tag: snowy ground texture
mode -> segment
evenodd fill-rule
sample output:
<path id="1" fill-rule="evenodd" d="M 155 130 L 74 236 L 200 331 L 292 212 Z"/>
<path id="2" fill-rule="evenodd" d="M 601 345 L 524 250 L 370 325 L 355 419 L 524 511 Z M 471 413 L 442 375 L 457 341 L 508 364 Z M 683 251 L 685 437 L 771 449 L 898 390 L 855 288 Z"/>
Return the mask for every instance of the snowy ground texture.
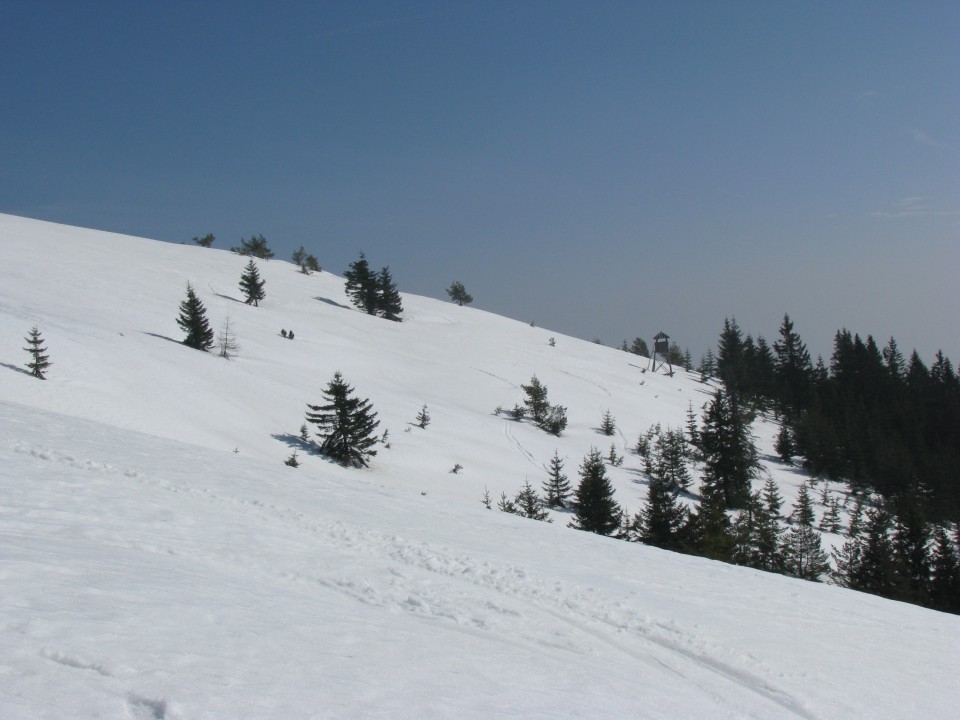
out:
<path id="1" fill-rule="evenodd" d="M 255 718 L 955 718 L 960 697 L 960 619 L 910 605 L 576 532 L 560 512 L 549 525 L 482 508 L 482 491 L 515 493 L 526 478 L 537 488 L 556 449 L 571 479 L 591 444 L 606 452 L 611 440 L 595 430 L 608 408 L 618 421 L 617 448 L 627 462 L 610 470 L 621 504 L 639 511 L 646 492 L 640 459 L 627 451 L 653 422 L 682 426 L 689 402 L 698 410 L 710 392 L 693 377 L 644 374 L 645 359 L 449 303 L 406 295 L 403 324 L 367 317 L 348 306 L 340 278 L 326 272 L 305 277 L 284 261 L 259 262 L 268 297 L 258 309 L 243 304 L 237 283 L 246 260 L 221 250 L 167 244 L 0 215 L 0 718 L 136 718 L 177 720 Z M 308 403 L 315 403 L 336 369 L 372 403 L 391 439 L 368 470 L 347 470 L 303 452 L 299 469 L 286 466 Z M 218 329 L 229 312 L 241 349 L 232 361 L 184 348 L 175 320 L 189 280 Z M 534 372 L 548 386 L 551 401 L 567 406 L 571 424 L 561 439 L 493 414 L 495 406 L 513 407 Z M 26 375 L 23 337 L 38 324 L 54 364 L 44 382 Z M 768 469 L 790 503 L 803 477 L 768 459 Z M 774 428 L 755 426 L 762 451 L 769 454 Z M 424 402 L 433 418 L 426 430 L 411 426 Z M 280 328 L 295 330 L 293 342 L 279 336 Z M 455 278 L 437 278 L 439 292 Z"/>

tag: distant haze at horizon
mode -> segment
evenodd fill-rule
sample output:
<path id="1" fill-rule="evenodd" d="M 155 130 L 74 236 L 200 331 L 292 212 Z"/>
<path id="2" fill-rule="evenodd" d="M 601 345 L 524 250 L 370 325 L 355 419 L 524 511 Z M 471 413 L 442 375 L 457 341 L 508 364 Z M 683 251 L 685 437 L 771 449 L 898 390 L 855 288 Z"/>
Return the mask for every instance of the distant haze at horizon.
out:
<path id="1" fill-rule="evenodd" d="M 0 95 L 0 212 L 176 242 L 213 232 L 222 250 L 260 232 L 284 261 L 301 244 L 337 275 L 363 250 L 374 267 L 389 265 L 400 291 L 443 298 L 451 281 L 461 280 L 482 309 L 611 346 L 663 330 L 697 359 L 715 345 L 725 317 L 735 317 L 742 331 L 774 342 L 785 311 L 813 354 L 828 362 L 836 329 L 873 336 L 881 347 L 894 335 L 905 357 L 915 348 L 928 365 L 941 347 L 954 363 L 960 361 L 960 99 L 959 6 L 953 2 L 805 4 L 407 2 L 291 4 L 282 12 L 254 3 L 234 2 L 228 11 L 212 5 L 2 3 Z"/>

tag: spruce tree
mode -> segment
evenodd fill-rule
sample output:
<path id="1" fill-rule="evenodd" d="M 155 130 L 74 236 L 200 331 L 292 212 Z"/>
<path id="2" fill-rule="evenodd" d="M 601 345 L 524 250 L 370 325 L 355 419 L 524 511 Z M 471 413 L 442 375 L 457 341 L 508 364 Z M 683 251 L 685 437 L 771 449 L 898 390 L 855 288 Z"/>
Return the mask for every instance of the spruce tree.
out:
<path id="1" fill-rule="evenodd" d="M 862 536 L 858 562 L 850 571 L 851 588 L 886 597 L 893 597 L 896 589 L 896 570 L 893 544 L 890 537 L 891 517 L 888 511 L 882 507 L 868 510 Z"/>
<path id="2" fill-rule="evenodd" d="M 931 567 L 931 560 L 928 546 L 930 542 L 930 534 L 923 516 L 915 502 L 903 501 L 898 509 L 894 524 L 893 539 L 894 557 L 898 579 L 898 598 L 913 603 L 922 603 L 928 598 Z"/>
<path id="3" fill-rule="evenodd" d="M 31 361 L 25 365 L 30 370 L 30 374 L 39 379 L 46 379 L 45 376 L 46 369 L 52 365 L 47 354 L 47 348 L 42 345 L 44 341 L 37 326 L 33 326 L 25 340 L 28 345 L 24 350 L 31 354 Z"/>
<path id="4" fill-rule="evenodd" d="M 645 357 L 649 357 L 650 354 L 647 343 L 642 338 L 636 337 L 633 341 L 630 347 L 630 352 L 637 355 Z"/>
<path id="5" fill-rule="evenodd" d="M 446 291 L 451 300 L 461 306 L 468 304 L 473 302 L 473 298 L 466 290 L 462 282 L 454 281 Z"/>
<path id="6" fill-rule="evenodd" d="M 193 242 L 198 245 L 205 248 L 210 248 L 215 240 L 215 236 L 209 232 L 208 234 L 202 237 L 196 237 L 196 236 L 192 238 Z"/>
<path id="7" fill-rule="evenodd" d="M 780 494 L 778 486 L 772 477 L 768 476 L 765 482 L 762 496 L 768 513 L 774 520 L 778 520 L 781 516 L 780 512 L 783 505 L 783 499 Z"/>
<path id="8" fill-rule="evenodd" d="M 567 477 L 563 472 L 563 463 L 559 456 L 557 450 L 551 458 L 548 470 L 548 478 L 543 483 L 542 488 L 546 496 L 545 501 L 549 507 L 565 507 L 565 503 L 571 492 L 571 487 Z"/>
<path id="9" fill-rule="evenodd" d="M 936 525 L 933 531 L 933 547 L 931 559 L 931 572 L 929 586 L 929 605 L 934 608 L 945 612 L 960 613 L 960 562 L 946 529 L 943 525 Z"/>
<path id="10" fill-rule="evenodd" d="M 785 569 L 788 574 L 804 579 L 816 581 L 829 567 L 827 555 L 822 550 L 820 535 L 813 526 L 815 517 L 806 482 L 800 488 L 791 518 L 793 525 L 787 532 L 784 544 Z"/>
<path id="11" fill-rule="evenodd" d="M 372 410 L 369 400 L 353 397 L 354 389 L 344 381 L 338 370 L 323 393 L 326 405 L 307 405 L 310 411 L 306 413 L 306 420 L 318 426 L 317 434 L 321 438 L 320 453 L 345 466 L 368 467 L 368 458 L 377 454 L 372 448 L 378 441 L 373 431 L 379 426 L 376 413 Z"/>
<path id="12" fill-rule="evenodd" d="M 183 344 L 192 348 L 205 351 L 212 347 L 214 343 L 214 333 L 209 324 L 204 306 L 195 293 L 192 287 L 188 282 L 187 287 L 187 298 L 180 303 L 180 315 L 177 319 L 177 324 L 186 334 Z"/>
<path id="13" fill-rule="evenodd" d="M 704 465 L 703 482 L 711 491 L 719 491 L 727 508 L 738 508 L 744 505 L 750 493 L 751 481 L 755 476 L 759 466 L 756 449 L 749 428 L 749 418 L 745 409 L 741 407 L 735 396 L 728 396 L 718 389 L 706 411 L 700 435 Z"/>
<path id="14" fill-rule="evenodd" d="M 530 484 L 529 480 L 525 480 L 524 486 L 515 497 L 513 503 L 516 514 L 531 519 L 550 522 L 549 513 L 542 508 L 540 499 Z"/>
<path id="15" fill-rule="evenodd" d="M 265 283 L 261 278 L 258 270 L 252 258 L 248 262 L 241 276 L 239 285 L 246 298 L 245 302 L 258 307 L 259 301 L 265 298 Z"/>
<path id="16" fill-rule="evenodd" d="M 241 238 L 241 243 L 239 247 L 231 247 L 231 251 L 244 256 L 250 256 L 266 260 L 272 258 L 275 254 L 270 250 L 266 238 L 261 234 L 259 235 L 254 235 L 248 240 Z"/>
<path id="17" fill-rule="evenodd" d="M 607 436 L 612 436 L 616 429 L 615 420 L 610 411 L 606 410 L 603 416 L 600 428 L 601 433 Z"/>
<path id="18" fill-rule="evenodd" d="M 357 308 L 372 315 L 378 311 L 378 278 L 371 270 L 365 254 L 361 252 L 358 260 L 349 265 L 348 270 L 344 272 L 345 286 L 345 292 Z"/>
<path id="19" fill-rule="evenodd" d="M 403 311 L 401 296 L 392 278 L 388 267 L 384 267 L 376 278 L 377 312 L 385 319 L 397 322 L 401 322 L 400 316 Z"/>
<path id="20" fill-rule="evenodd" d="M 529 410 L 530 416 L 536 424 L 540 424 L 545 418 L 550 410 L 550 406 L 547 396 L 547 387 L 540 382 L 536 375 L 532 376 L 529 386 L 521 384 L 521 388 L 525 395 L 524 404 Z"/>
<path id="21" fill-rule="evenodd" d="M 734 542 L 731 530 L 731 523 L 726 511 L 726 504 L 723 493 L 704 483 L 701 486 L 701 501 L 695 513 L 689 514 L 686 522 L 678 535 L 683 548 L 686 552 L 717 560 L 730 561 L 732 557 Z"/>
<path id="22" fill-rule="evenodd" d="M 419 412 L 416 417 L 416 421 L 419 428 L 425 429 L 429 424 L 431 419 L 426 404 L 424 404 Z"/>
<path id="23" fill-rule="evenodd" d="M 655 475 L 650 480 L 646 502 L 639 516 L 636 529 L 639 538 L 643 543 L 666 549 L 677 549 L 679 545 L 679 534 L 686 520 L 687 513 L 685 508 L 677 502 L 679 490 L 675 482 L 662 476 Z"/>
<path id="24" fill-rule="evenodd" d="M 621 513 L 619 505 L 615 502 L 613 488 L 606 474 L 604 460 L 599 450 L 593 447 L 580 465 L 580 482 L 575 492 L 576 513 L 570 527 L 603 535 L 609 535 L 620 528 Z"/>

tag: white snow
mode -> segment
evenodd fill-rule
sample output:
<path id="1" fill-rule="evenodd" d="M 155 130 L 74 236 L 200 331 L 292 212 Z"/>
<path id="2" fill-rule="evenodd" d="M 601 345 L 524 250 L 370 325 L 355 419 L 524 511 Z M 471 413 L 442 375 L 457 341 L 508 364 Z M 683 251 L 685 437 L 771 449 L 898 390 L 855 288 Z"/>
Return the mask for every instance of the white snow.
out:
<path id="1" fill-rule="evenodd" d="M 446 302 L 404 294 L 404 323 L 368 317 L 348 306 L 341 279 L 326 272 L 306 277 L 281 259 L 258 263 L 268 294 L 258 309 L 242 304 L 238 283 L 245 259 L 221 250 L 166 244 L 0 214 L 0 718 L 567 718 L 953 718 L 960 698 L 960 618 L 825 585 L 799 581 L 574 531 L 560 512 L 549 525 L 482 508 L 482 491 L 514 493 L 527 478 L 537 488 L 556 449 L 572 482 L 591 444 L 606 453 L 611 440 L 595 430 L 608 408 L 617 420 L 615 442 L 626 463 L 610 470 L 621 504 L 639 511 L 645 496 L 640 459 L 628 451 L 652 423 L 682 426 L 689 402 L 698 410 L 711 391 L 692 376 L 644 373 L 645 359 Z M 366 470 L 344 469 L 301 451 L 301 468 L 285 467 L 309 401 L 315 404 L 336 369 L 372 403 L 390 440 Z M 188 280 L 194 285 L 217 329 L 229 312 L 241 350 L 232 361 L 188 349 L 175 322 Z M 560 439 L 492 413 L 522 401 L 519 387 L 535 373 L 548 387 L 551 401 L 567 406 L 571 425 Z M 23 337 L 38 324 L 53 363 L 45 382 L 26 375 Z M 804 477 L 771 461 L 768 466 L 790 503 Z M 759 422 L 754 428 L 764 453 L 771 453 L 774 428 Z M 411 425 L 425 402 L 433 420 L 425 430 Z M 279 337 L 280 328 L 295 330 L 295 341 Z M 438 296 L 452 278 L 438 278 Z"/>

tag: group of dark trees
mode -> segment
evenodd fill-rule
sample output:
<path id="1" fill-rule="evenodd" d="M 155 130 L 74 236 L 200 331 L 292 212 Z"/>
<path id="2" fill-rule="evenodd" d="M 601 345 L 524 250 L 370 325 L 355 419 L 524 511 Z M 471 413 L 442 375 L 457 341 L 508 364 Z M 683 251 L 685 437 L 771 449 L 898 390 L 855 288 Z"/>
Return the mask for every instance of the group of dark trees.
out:
<path id="1" fill-rule="evenodd" d="M 776 447 L 785 461 L 796 462 L 813 475 L 848 483 L 855 492 L 875 492 L 894 510 L 905 504 L 917 505 L 926 520 L 960 520 L 960 381 L 949 359 L 939 352 L 928 369 L 915 350 L 906 362 L 892 337 L 882 350 L 870 335 L 865 339 L 844 329 L 836 333 L 829 367 L 819 358 L 815 365 L 788 315 L 783 317 L 778 339 L 771 348 L 762 337 L 743 336 L 735 320 L 725 320 L 716 358 L 716 374 L 728 394 L 756 411 L 773 412 L 784 424 Z"/>
<path id="2" fill-rule="evenodd" d="M 534 374 L 529 385 L 520 384 L 524 394 L 524 406 L 516 406 L 513 411 L 514 418 L 520 420 L 528 415 L 532 421 L 545 431 L 554 435 L 559 436 L 567 425 L 566 407 L 551 404 L 548 399 L 548 389 Z"/>
<path id="3" fill-rule="evenodd" d="M 359 260 L 352 262 L 344 273 L 346 293 L 356 307 L 371 315 L 378 315 L 386 319 L 401 322 L 400 315 L 403 311 L 401 298 L 387 266 L 377 272 L 372 271 L 364 253 L 360 252 Z"/>

